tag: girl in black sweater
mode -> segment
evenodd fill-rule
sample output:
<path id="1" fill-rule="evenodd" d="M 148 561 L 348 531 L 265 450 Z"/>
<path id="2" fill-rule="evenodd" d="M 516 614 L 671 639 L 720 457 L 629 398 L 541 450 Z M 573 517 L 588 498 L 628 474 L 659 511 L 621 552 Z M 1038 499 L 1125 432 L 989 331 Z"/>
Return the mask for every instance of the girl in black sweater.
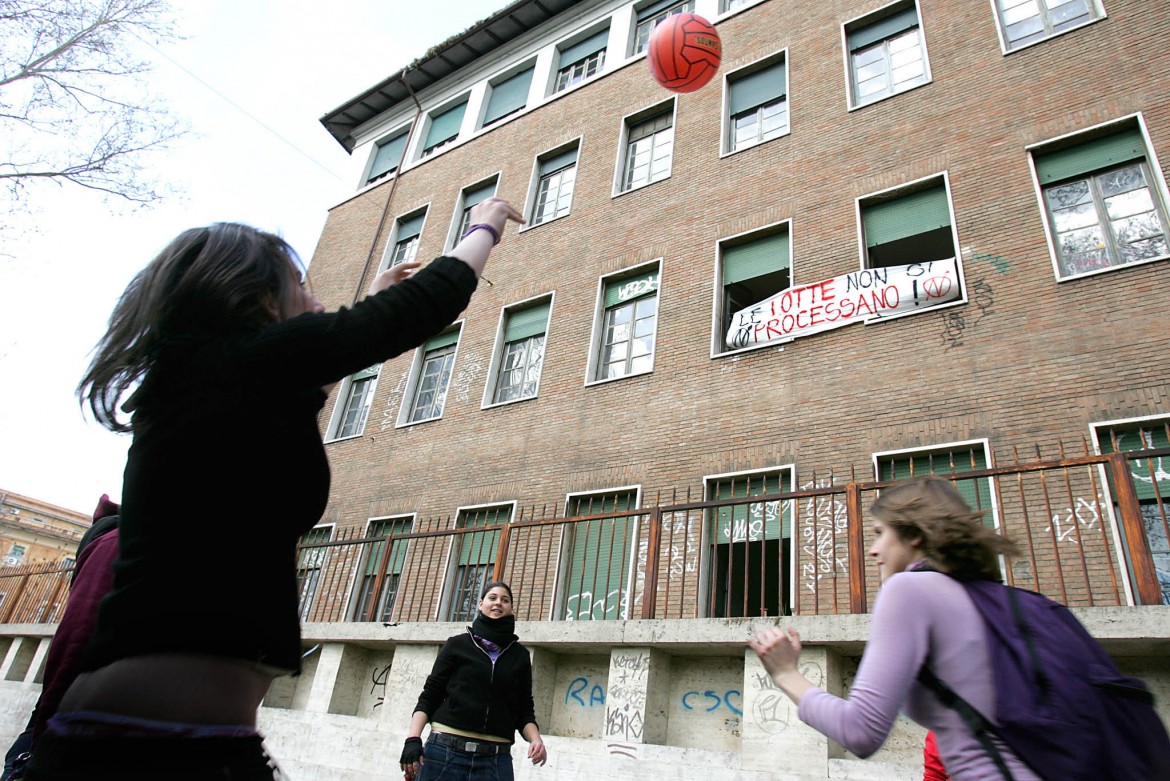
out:
<path id="1" fill-rule="evenodd" d="M 120 546 L 112 590 L 102 603 L 95 635 L 83 667 L 42 736 L 27 779 L 137 781 L 270 780 L 275 777 L 256 730 L 256 713 L 273 677 L 299 671 L 300 648 L 295 561 L 296 540 L 320 520 L 329 494 L 330 471 L 317 422 L 328 384 L 424 343 L 454 320 L 467 305 L 485 264 L 508 219 L 524 221 L 512 205 L 493 197 L 472 208 L 472 226 L 449 255 L 416 271 L 417 263 L 401 264 L 377 275 L 365 300 L 329 313 L 308 289 L 297 254 L 280 238 L 244 225 L 222 224 L 185 231 L 135 278 L 120 299 L 78 393 L 104 426 L 133 434 L 123 485 Z"/>
<path id="2" fill-rule="evenodd" d="M 408 780 L 431 781 L 453 776 L 468 781 L 513 781 L 513 771 L 510 750 L 517 730 L 529 742 L 528 757 L 534 765 L 543 765 L 548 757 L 534 714 L 530 655 L 514 633 L 513 597 L 510 587 L 502 582 L 487 583 L 479 604 L 479 613 L 465 633 L 451 637 L 441 649 L 417 703 L 399 764 Z M 429 721 L 432 728 L 426 747 L 422 744 L 421 733 Z"/>

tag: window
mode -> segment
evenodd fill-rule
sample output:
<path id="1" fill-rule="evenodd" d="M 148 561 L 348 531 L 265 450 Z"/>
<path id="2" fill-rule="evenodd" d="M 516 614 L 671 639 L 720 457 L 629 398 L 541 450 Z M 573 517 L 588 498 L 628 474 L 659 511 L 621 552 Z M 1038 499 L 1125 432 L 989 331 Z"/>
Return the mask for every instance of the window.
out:
<path id="1" fill-rule="evenodd" d="M 985 444 L 960 443 L 955 445 L 926 450 L 879 454 L 875 455 L 877 479 L 882 481 L 907 479 L 913 477 L 933 474 L 945 477 L 988 468 L 988 459 Z M 960 479 L 953 481 L 955 487 L 974 511 L 984 511 L 983 522 L 994 529 L 995 521 L 993 511 L 991 478 L 978 478 Z"/>
<path id="2" fill-rule="evenodd" d="M 371 183 L 388 175 L 396 170 L 399 164 L 409 136 L 409 131 L 405 130 L 389 138 L 376 143 L 374 155 L 367 178 L 367 184 Z"/>
<path id="3" fill-rule="evenodd" d="M 342 391 L 339 397 L 340 409 L 340 417 L 335 424 L 334 438 L 338 439 L 360 435 L 364 430 L 372 400 L 381 365 L 375 365 L 352 375 L 343 384 Z"/>
<path id="4" fill-rule="evenodd" d="M 786 61 L 782 60 L 750 71 L 733 74 L 728 77 L 728 128 L 726 150 L 733 152 L 788 133 L 789 123 L 787 92 Z"/>
<path id="5" fill-rule="evenodd" d="M 605 282 L 603 303 L 603 322 L 598 345 L 595 380 L 605 380 L 652 371 L 656 330 L 656 318 L 658 307 L 659 271 L 658 267 L 635 276 Z"/>
<path id="6" fill-rule="evenodd" d="M 532 78 L 534 71 L 534 65 L 497 83 L 491 84 L 490 96 L 487 102 L 487 106 L 481 126 L 486 127 L 508 116 L 524 109 L 527 103 Z"/>
<path id="7" fill-rule="evenodd" d="M 750 4 L 754 0 L 722 0 L 721 5 L 721 12 L 727 13 Z"/>
<path id="8" fill-rule="evenodd" d="M 604 68 L 606 47 L 608 43 L 609 29 L 606 28 L 577 43 L 559 49 L 557 69 L 553 92 L 560 92 L 585 80 L 601 72 Z"/>
<path id="9" fill-rule="evenodd" d="M 533 225 L 541 224 L 568 214 L 571 206 L 576 174 L 578 150 L 574 148 L 547 156 L 539 160 L 539 174 L 531 221 Z"/>
<path id="10" fill-rule="evenodd" d="M 1101 15 L 1094 0 L 996 0 L 995 5 L 1006 50 L 1013 50 L 1075 28 L 1096 20 Z"/>
<path id="11" fill-rule="evenodd" d="M 952 227 L 947 188 L 944 179 L 932 179 L 916 189 L 900 190 L 890 194 L 864 199 L 859 203 L 866 250 L 865 268 L 883 268 L 957 257 L 956 241 Z"/>
<path id="12" fill-rule="evenodd" d="M 424 210 L 412 216 L 398 218 L 394 235 L 394 240 L 387 248 L 387 256 L 384 260 L 386 267 L 391 267 L 398 264 L 411 261 L 415 259 L 426 214 Z"/>
<path id="13" fill-rule="evenodd" d="M 498 359 L 499 363 L 495 377 L 492 403 L 502 403 L 536 396 L 541 374 L 550 303 L 546 301 L 526 308 L 509 310 L 505 314 L 505 320 L 502 349 Z"/>
<path id="14" fill-rule="evenodd" d="M 493 178 L 487 183 L 464 189 L 461 195 L 461 213 L 457 229 L 450 244 L 452 247 L 460 241 L 470 224 L 470 215 L 473 207 L 495 194 L 499 179 Z"/>
<path id="15" fill-rule="evenodd" d="M 387 551 L 385 537 L 410 534 L 413 520 L 407 517 L 370 521 L 366 536 L 384 538 L 367 545 L 357 587 L 351 620 L 358 621 L 387 621 L 391 619 L 409 544 L 408 540 L 394 540 Z M 382 585 L 378 591 L 379 570 L 382 574 Z M 372 603 L 374 612 L 370 614 Z"/>
<path id="16" fill-rule="evenodd" d="M 637 12 L 633 55 L 641 53 L 647 49 L 652 32 L 655 27 L 669 16 L 682 13 L 689 13 L 694 11 L 694 0 L 683 2 L 676 0 L 658 0 L 642 7 Z"/>
<path id="17" fill-rule="evenodd" d="M 1168 256 L 1166 207 L 1147 159 L 1145 146 L 1140 129 L 1134 127 L 1053 151 L 1033 153 L 1037 177 L 1043 193 L 1043 205 L 1052 232 L 1058 277 L 1072 276 Z"/>
<path id="18" fill-rule="evenodd" d="M 13 543 L 5 560 L 5 566 L 18 566 L 22 563 L 27 551 L 27 547 Z"/>
<path id="19" fill-rule="evenodd" d="M 715 336 L 716 353 L 728 350 L 723 337 L 729 332 L 735 313 L 755 305 L 791 286 L 789 229 L 786 224 L 778 231 L 763 235 L 759 234 L 723 243 L 720 247 L 720 268 L 722 291 L 717 332 Z"/>
<path id="20" fill-rule="evenodd" d="M 458 136 L 468 101 L 465 99 L 458 104 L 439 113 L 431 115 L 429 128 L 420 157 L 425 158 L 454 141 Z"/>
<path id="21" fill-rule="evenodd" d="M 625 191 L 670 177 L 674 136 L 673 127 L 673 112 L 669 109 L 646 119 L 626 121 L 627 136 L 621 190 Z"/>
<path id="22" fill-rule="evenodd" d="M 1138 498 L 1142 520 L 1157 576 L 1161 587 L 1163 604 L 1170 604 L 1170 456 L 1129 460 L 1129 469 Z M 1124 424 L 1098 428 L 1096 434 L 1102 454 L 1170 447 L 1170 420 L 1144 422 L 1140 424 Z"/>
<path id="23" fill-rule="evenodd" d="M 321 575 L 328 556 L 328 547 L 305 547 L 331 541 L 332 525 L 312 529 L 301 536 L 297 554 L 297 567 L 296 571 L 300 610 L 300 621 L 307 621 L 312 611 L 315 597 Z"/>
<path id="24" fill-rule="evenodd" d="M 929 78 L 924 41 L 921 34 L 917 9 L 910 5 L 878 18 L 868 17 L 857 24 L 849 26 L 846 31 L 849 53 L 853 106 L 861 106 L 898 93 L 927 82 Z"/>
<path id="25" fill-rule="evenodd" d="M 630 604 L 630 572 L 634 561 L 637 536 L 637 514 L 624 514 L 637 508 L 637 488 L 571 496 L 566 501 L 566 517 L 610 515 L 606 517 L 565 524 L 565 557 L 562 579 L 560 616 L 565 620 L 611 620 L 628 618 Z"/>
<path id="26" fill-rule="evenodd" d="M 442 415 L 460 332 L 458 327 L 431 338 L 421 349 L 422 357 L 411 399 L 407 423 L 411 424 L 440 418 Z"/>
<path id="27" fill-rule="evenodd" d="M 708 511 L 707 538 L 709 551 L 705 595 L 705 614 L 709 617 L 777 616 L 791 614 L 790 571 L 792 511 L 790 502 L 771 501 L 719 506 Z M 769 471 L 706 478 L 705 487 L 707 501 L 746 498 L 792 490 L 793 474 L 791 468 Z"/>
<path id="28" fill-rule="evenodd" d="M 453 543 L 453 554 L 457 563 L 446 617 L 448 621 L 471 621 L 476 617 L 481 590 L 492 578 L 495 559 L 500 537 L 500 530 L 458 534 Z M 460 529 L 498 526 L 508 523 L 511 518 L 512 508 L 511 504 L 473 509 L 460 509 L 455 527 Z"/>

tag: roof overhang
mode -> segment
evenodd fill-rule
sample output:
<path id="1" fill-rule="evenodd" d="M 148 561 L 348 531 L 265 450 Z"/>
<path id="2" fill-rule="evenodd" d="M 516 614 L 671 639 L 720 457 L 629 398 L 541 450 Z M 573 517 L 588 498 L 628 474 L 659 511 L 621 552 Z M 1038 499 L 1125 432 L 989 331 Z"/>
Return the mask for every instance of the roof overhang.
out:
<path id="1" fill-rule="evenodd" d="M 502 46 L 514 40 L 583 0 L 517 0 L 488 18 L 432 48 L 420 58 L 380 83 L 322 116 L 320 121 L 334 138 L 350 153 L 355 147 L 354 131 L 363 124 L 403 102 L 411 100 L 410 92 L 418 93 Z"/>

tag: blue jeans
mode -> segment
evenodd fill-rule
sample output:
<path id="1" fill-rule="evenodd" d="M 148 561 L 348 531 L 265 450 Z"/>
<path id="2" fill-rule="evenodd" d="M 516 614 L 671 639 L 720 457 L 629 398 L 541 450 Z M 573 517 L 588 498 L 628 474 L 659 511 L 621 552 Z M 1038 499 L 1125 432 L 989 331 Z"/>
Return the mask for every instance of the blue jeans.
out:
<path id="1" fill-rule="evenodd" d="M 418 781 L 514 781 L 512 761 L 510 754 L 504 753 L 493 755 L 467 753 L 429 740 L 424 746 L 424 759 Z"/>

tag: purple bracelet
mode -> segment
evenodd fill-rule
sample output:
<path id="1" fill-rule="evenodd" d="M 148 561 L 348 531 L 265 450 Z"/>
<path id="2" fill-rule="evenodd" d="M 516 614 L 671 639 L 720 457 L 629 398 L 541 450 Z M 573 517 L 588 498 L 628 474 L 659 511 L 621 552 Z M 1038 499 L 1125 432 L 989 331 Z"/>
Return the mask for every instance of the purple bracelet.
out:
<path id="1" fill-rule="evenodd" d="M 480 229 L 485 230 L 491 234 L 493 238 L 493 246 L 498 245 L 501 240 L 500 232 L 491 225 L 482 223 L 471 224 L 464 233 L 462 238 L 466 238 L 475 231 Z"/>

